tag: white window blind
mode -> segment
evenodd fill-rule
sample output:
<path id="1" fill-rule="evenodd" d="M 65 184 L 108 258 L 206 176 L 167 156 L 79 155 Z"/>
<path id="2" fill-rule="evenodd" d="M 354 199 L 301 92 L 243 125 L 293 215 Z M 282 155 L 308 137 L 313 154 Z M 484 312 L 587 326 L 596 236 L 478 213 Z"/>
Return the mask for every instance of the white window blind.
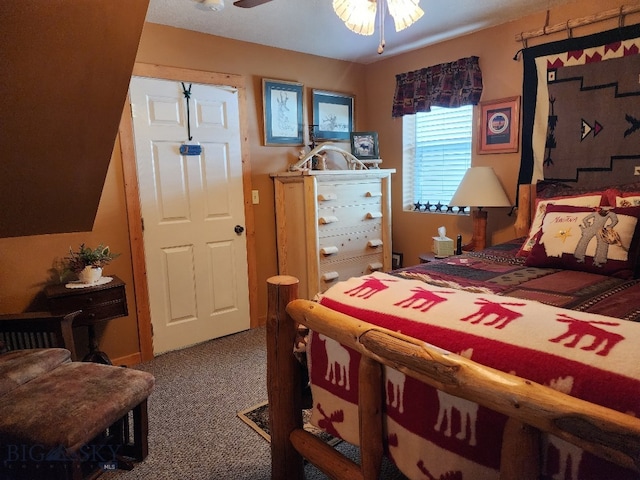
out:
<path id="1" fill-rule="evenodd" d="M 456 108 L 432 107 L 430 112 L 403 116 L 403 177 L 405 210 L 414 210 L 417 203 L 434 205 L 438 203 L 446 206 L 455 192 L 464 174 L 471 164 L 473 113 L 473 105 Z"/>

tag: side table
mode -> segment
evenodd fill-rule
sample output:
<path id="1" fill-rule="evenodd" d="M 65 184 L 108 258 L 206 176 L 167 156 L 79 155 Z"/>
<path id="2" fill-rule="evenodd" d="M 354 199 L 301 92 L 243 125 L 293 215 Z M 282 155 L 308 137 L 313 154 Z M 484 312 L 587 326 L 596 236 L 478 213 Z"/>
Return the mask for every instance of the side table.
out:
<path id="1" fill-rule="evenodd" d="M 434 253 L 432 252 L 428 252 L 424 253 L 421 253 L 419 256 L 420 263 L 429 263 L 435 260 L 441 258 L 445 258 L 443 257 L 436 257 Z"/>
<path id="2" fill-rule="evenodd" d="M 419 254 L 419 259 L 421 264 L 424 263 L 429 263 L 435 260 L 439 260 L 456 256 L 455 254 L 447 257 L 436 257 L 434 253 L 432 252 L 425 252 L 427 253 L 423 253 Z"/>
<path id="3" fill-rule="evenodd" d="M 67 288 L 64 284 L 52 285 L 45 287 L 45 294 L 48 300 L 52 314 L 63 314 L 79 310 L 83 311 L 73 320 L 73 327 L 88 326 L 89 346 L 89 352 L 82 360 L 111 365 L 112 363 L 107 354 L 99 350 L 94 328 L 97 323 L 128 315 L 125 288 L 125 283 L 116 276 L 112 276 L 112 280 L 104 284 L 82 288 Z"/>

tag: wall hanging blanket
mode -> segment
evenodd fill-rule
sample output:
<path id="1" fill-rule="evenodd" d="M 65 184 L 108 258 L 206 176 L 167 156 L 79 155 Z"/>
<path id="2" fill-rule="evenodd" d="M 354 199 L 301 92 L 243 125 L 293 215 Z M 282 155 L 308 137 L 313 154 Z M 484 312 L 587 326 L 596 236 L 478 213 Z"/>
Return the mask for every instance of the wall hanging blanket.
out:
<path id="1" fill-rule="evenodd" d="M 519 183 L 533 183 L 542 179 L 576 183 L 584 187 L 600 186 L 598 172 L 607 171 L 609 181 L 622 183 L 632 177 L 640 155 L 640 24 L 580 38 L 574 38 L 524 49 L 523 117 L 522 158 Z"/>

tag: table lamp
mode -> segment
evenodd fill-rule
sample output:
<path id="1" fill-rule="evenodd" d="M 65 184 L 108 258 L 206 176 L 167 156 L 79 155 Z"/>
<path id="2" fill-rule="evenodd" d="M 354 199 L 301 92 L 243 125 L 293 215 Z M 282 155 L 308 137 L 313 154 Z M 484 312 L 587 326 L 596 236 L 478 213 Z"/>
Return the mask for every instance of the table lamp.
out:
<path id="1" fill-rule="evenodd" d="M 478 207 L 477 211 L 472 208 L 473 228 L 473 234 L 471 242 L 463 247 L 463 250 L 483 250 L 486 246 L 486 235 L 487 213 L 483 207 L 507 207 L 512 205 L 509 200 L 492 167 L 470 167 L 466 172 L 461 181 L 458 188 L 449 203 L 450 206 L 467 207 Z"/>

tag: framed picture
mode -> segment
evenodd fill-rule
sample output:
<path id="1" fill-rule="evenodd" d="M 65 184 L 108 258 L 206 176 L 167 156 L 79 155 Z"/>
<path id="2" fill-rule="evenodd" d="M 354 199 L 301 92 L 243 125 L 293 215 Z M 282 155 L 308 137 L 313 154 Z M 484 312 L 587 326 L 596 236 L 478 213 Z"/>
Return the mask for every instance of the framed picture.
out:
<path id="1" fill-rule="evenodd" d="M 379 158 L 378 136 L 377 132 L 351 132 L 350 136 L 351 142 L 351 153 L 359 159 L 375 159 Z"/>
<path id="2" fill-rule="evenodd" d="M 403 264 L 403 254 L 398 252 L 392 252 L 392 268 L 393 270 L 397 269 L 402 268 Z"/>
<path id="3" fill-rule="evenodd" d="M 313 123 L 315 127 L 315 140 L 336 140 L 349 141 L 351 132 L 354 124 L 353 118 L 354 104 L 354 97 L 351 95 L 318 90 L 312 90 L 313 110 Z"/>
<path id="4" fill-rule="evenodd" d="M 480 102 L 479 131 L 478 154 L 504 153 L 513 153 L 518 151 L 519 145 L 520 101 L 520 96 L 491 101 Z"/>
<path id="5" fill-rule="evenodd" d="M 262 79 L 263 89 L 264 133 L 265 145 L 289 145 L 294 146 L 303 145 L 303 85 L 299 83 L 267 79 Z"/>

